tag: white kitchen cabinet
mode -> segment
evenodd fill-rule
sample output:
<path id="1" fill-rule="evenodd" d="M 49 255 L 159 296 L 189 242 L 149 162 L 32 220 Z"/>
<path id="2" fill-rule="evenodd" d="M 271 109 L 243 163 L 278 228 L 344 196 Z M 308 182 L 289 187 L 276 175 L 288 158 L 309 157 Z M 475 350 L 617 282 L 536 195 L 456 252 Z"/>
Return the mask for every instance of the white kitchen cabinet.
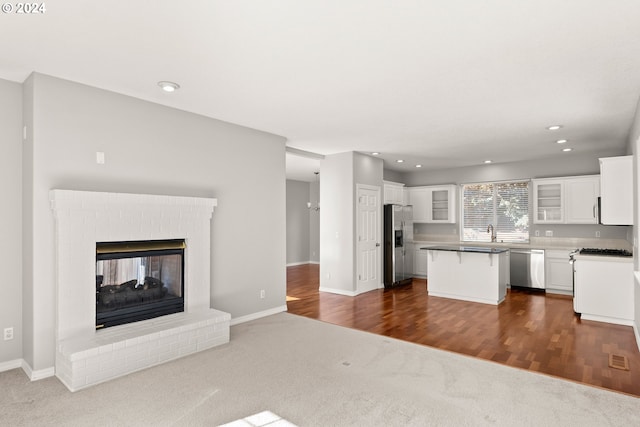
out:
<path id="1" fill-rule="evenodd" d="M 546 292 L 569 295 L 573 295 L 573 268 L 571 264 L 569 264 L 569 250 L 545 250 L 545 268 Z"/>
<path id="2" fill-rule="evenodd" d="M 600 158 L 601 202 L 601 220 L 602 224 L 611 225 L 633 225 L 633 166 L 632 155 L 615 157 Z"/>
<path id="3" fill-rule="evenodd" d="M 506 281 L 510 288 L 511 281 L 510 278 L 511 277 L 510 272 L 510 260 L 511 254 L 508 250 L 505 254 L 505 262 L 503 262 L 500 266 L 501 271 L 500 272 L 501 276 L 506 278 Z"/>
<path id="4" fill-rule="evenodd" d="M 505 270 L 502 266 L 507 262 L 508 249 L 493 248 L 491 252 L 479 251 L 463 247 L 435 246 L 428 249 L 428 264 L 429 278 L 427 287 L 429 296 L 435 296 L 496 305 L 505 300 L 507 283 L 509 278 L 504 275 Z"/>
<path id="5" fill-rule="evenodd" d="M 575 279 L 574 311 L 581 314 L 581 320 L 592 320 L 632 326 L 634 322 L 634 293 L 633 288 L 634 284 L 633 261 L 632 257 L 583 256 L 576 256 L 574 267 L 576 272 Z"/>
<path id="6" fill-rule="evenodd" d="M 405 204 L 404 189 L 404 184 L 388 181 L 383 181 L 384 189 L 383 196 L 384 204 L 396 204 L 403 205 Z"/>
<path id="7" fill-rule="evenodd" d="M 408 199 L 408 204 L 413 206 L 413 219 L 414 223 L 421 223 L 428 222 L 428 191 L 426 187 L 407 187 Z"/>
<path id="8" fill-rule="evenodd" d="M 534 223 L 541 224 L 597 224 L 597 199 L 600 193 L 600 175 L 587 175 L 574 177 L 533 179 L 534 197 Z"/>
<path id="9" fill-rule="evenodd" d="M 564 180 L 564 189 L 565 195 L 564 200 L 565 204 L 566 224 L 598 224 L 597 209 L 597 200 L 600 194 L 600 175 L 591 175 L 582 177 L 568 178 Z"/>
<path id="10" fill-rule="evenodd" d="M 427 251 L 419 248 L 424 246 L 416 246 L 415 252 L 414 265 L 414 276 L 424 278 L 426 278 L 428 273 L 427 266 L 428 262 L 427 257 Z"/>
<path id="11" fill-rule="evenodd" d="M 456 223 L 456 185 L 443 185 L 441 186 L 435 186 L 413 187 L 408 188 L 409 202 L 413 207 L 413 218 L 414 222 L 423 223 Z"/>

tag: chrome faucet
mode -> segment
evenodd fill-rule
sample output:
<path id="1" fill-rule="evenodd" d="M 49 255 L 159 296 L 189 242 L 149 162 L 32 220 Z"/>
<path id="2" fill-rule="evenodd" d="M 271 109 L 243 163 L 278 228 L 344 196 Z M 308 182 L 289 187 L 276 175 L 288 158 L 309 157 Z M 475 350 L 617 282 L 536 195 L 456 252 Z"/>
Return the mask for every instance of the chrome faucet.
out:
<path id="1" fill-rule="evenodd" d="M 487 228 L 487 233 L 491 233 L 491 243 L 496 242 L 497 236 L 496 237 L 494 226 L 491 224 L 489 224 Z"/>

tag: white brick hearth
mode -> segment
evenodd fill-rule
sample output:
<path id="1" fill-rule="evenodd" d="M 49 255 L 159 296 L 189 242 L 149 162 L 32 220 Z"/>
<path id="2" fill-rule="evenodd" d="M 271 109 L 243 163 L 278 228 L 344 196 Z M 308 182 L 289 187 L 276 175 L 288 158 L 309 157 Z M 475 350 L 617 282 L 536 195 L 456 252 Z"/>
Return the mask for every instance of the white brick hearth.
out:
<path id="1" fill-rule="evenodd" d="M 50 197 L 56 221 L 57 268 L 56 369 L 56 376 L 72 391 L 192 353 L 229 342 L 230 314 L 210 308 L 210 221 L 217 199 L 204 198 L 56 190 L 51 190 Z M 163 240 L 184 239 L 186 243 L 184 280 L 185 294 L 185 312 L 95 331 L 95 255 L 97 242 L 146 240 Z"/>

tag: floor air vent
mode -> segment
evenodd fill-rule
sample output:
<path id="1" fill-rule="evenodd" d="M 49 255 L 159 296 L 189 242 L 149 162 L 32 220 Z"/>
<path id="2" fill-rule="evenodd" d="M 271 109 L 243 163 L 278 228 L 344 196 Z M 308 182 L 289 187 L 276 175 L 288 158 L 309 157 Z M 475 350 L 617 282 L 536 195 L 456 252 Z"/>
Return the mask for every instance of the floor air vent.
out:
<path id="1" fill-rule="evenodd" d="M 629 365 L 628 360 L 626 356 L 611 354 L 609 354 L 609 367 L 622 370 L 629 370 Z"/>

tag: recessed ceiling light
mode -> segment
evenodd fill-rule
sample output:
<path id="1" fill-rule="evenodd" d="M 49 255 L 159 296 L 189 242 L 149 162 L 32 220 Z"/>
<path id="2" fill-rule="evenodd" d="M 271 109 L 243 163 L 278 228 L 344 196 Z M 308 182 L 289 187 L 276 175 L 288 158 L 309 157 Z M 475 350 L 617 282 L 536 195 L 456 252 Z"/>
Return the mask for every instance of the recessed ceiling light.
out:
<path id="1" fill-rule="evenodd" d="M 180 86 L 176 83 L 168 81 L 162 81 L 158 82 L 158 86 L 160 86 L 163 91 L 168 92 L 173 92 L 180 88 Z"/>
<path id="2" fill-rule="evenodd" d="M 569 152 L 573 150 L 573 148 L 563 148 L 562 151 L 565 152 Z"/>
<path id="3" fill-rule="evenodd" d="M 484 162 L 485 164 L 489 164 L 492 163 L 492 160 L 485 160 Z"/>
<path id="4" fill-rule="evenodd" d="M 401 159 L 399 159 L 395 161 L 398 163 L 402 163 L 405 161 Z"/>
<path id="5" fill-rule="evenodd" d="M 569 141 L 566 139 L 560 139 L 555 142 L 559 144 L 563 144 Z"/>
<path id="6" fill-rule="evenodd" d="M 414 167 L 419 168 L 423 167 L 422 166 L 421 164 L 418 164 Z"/>
<path id="7" fill-rule="evenodd" d="M 375 156 L 377 156 L 381 154 L 378 152 L 372 152 L 371 154 Z"/>
<path id="8" fill-rule="evenodd" d="M 549 130 L 559 130 L 561 127 L 562 129 L 562 125 L 553 125 L 546 128 Z"/>

